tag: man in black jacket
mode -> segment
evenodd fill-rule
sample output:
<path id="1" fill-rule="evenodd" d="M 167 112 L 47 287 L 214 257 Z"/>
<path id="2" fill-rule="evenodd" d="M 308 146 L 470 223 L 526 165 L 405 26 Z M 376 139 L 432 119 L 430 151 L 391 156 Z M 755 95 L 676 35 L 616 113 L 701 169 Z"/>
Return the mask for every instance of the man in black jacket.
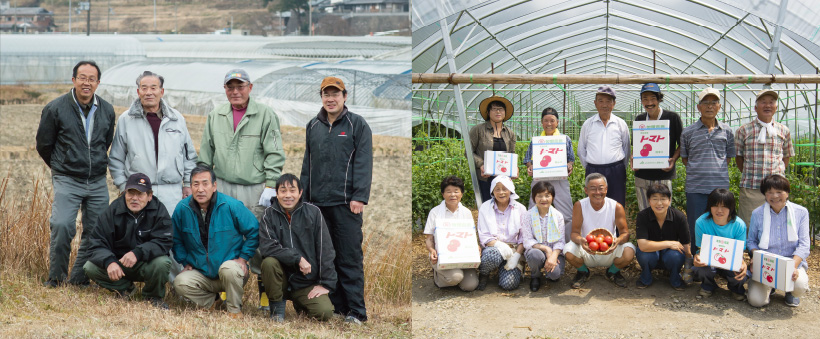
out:
<path id="1" fill-rule="evenodd" d="M 334 266 L 335 252 L 330 239 L 330 235 L 319 208 L 313 205 L 300 202 L 303 191 L 299 178 L 289 173 L 279 177 L 276 184 L 277 195 L 265 212 L 260 229 L 260 240 L 259 251 L 264 259 L 261 266 L 262 276 L 271 305 L 271 318 L 278 322 L 284 322 L 286 299 L 292 299 L 295 310 L 304 311 L 311 317 L 324 321 L 331 318 L 334 308 L 328 296 L 336 286 L 337 276 Z"/>
<path id="2" fill-rule="evenodd" d="M 345 105 L 347 94 L 343 81 L 335 77 L 326 77 L 319 88 L 323 106 L 317 116 L 309 121 L 306 132 L 306 148 L 302 166 L 301 179 L 304 189 L 304 200 L 318 206 L 328 226 L 333 245 L 337 255 L 334 262 L 338 276 L 337 285 L 330 298 L 335 308 L 335 312 L 344 316 L 346 322 L 357 324 L 367 320 L 364 298 L 364 279 L 362 241 L 363 208 L 368 202 L 372 176 L 372 138 L 370 128 L 362 117 L 349 111 Z"/>
<path id="3" fill-rule="evenodd" d="M 87 235 L 93 230 L 98 214 L 108 206 L 109 200 L 106 173 L 108 162 L 107 152 L 113 140 L 115 114 L 111 105 L 94 94 L 101 76 L 100 68 L 92 61 L 80 61 L 73 69 L 72 81 L 75 86 L 70 92 L 55 99 L 44 107 L 36 137 L 36 147 L 40 156 L 51 169 L 54 195 L 50 223 L 50 265 L 48 279 L 44 284 L 48 287 L 55 287 L 67 278 L 71 244 L 76 232 L 76 219 L 78 210 L 82 208 L 82 241 L 68 283 L 87 286 L 88 280 L 82 268 L 87 258 Z"/>
<path id="4" fill-rule="evenodd" d="M 168 280 L 171 263 L 168 253 L 173 244 L 172 223 L 169 213 L 161 202 L 153 197 L 150 178 L 142 173 L 135 173 L 128 178 L 124 193 L 112 203 L 100 216 L 97 224 L 89 238 L 89 258 L 83 267 L 88 277 L 104 288 L 114 291 L 121 296 L 127 296 L 135 289 L 133 281 L 141 281 L 145 282 L 142 292 L 143 297 L 158 307 L 168 310 L 168 305 L 162 301 L 165 295 L 165 284 Z"/>

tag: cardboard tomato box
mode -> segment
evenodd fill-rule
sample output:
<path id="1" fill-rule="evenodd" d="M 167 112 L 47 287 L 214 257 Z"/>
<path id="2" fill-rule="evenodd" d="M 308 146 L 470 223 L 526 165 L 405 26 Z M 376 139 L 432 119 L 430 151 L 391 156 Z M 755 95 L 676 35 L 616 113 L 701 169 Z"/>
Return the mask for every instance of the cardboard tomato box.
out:
<path id="1" fill-rule="evenodd" d="M 445 269 L 454 269 L 477 268 L 480 263 L 480 253 L 475 225 L 472 219 L 446 219 L 437 221 L 434 234 L 436 249 L 438 256 L 436 268 L 440 270 Z"/>
<path id="2" fill-rule="evenodd" d="M 668 120 L 658 120 L 654 121 L 633 121 L 633 168 L 638 169 L 660 169 L 669 167 L 668 159 L 670 155 L 669 152 L 670 134 L 669 129 L 670 124 Z"/>
<path id="3" fill-rule="evenodd" d="M 752 279 L 766 285 L 786 292 L 790 292 L 794 290 L 794 283 L 792 276 L 795 270 L 794 259 L 781 256 L 761 250 L 757 250 L 753 252 L 753 257 L 751 269 L 752 273 Z"/>
<path id="4" fill-rule="evenodd" d="M 538 179 L 556 179 L 566 178 L 568 175 L 567 161 L 566 136 L 538 136 L 532 138 L 533 178 Z"/>
<path id="5" fill-rule="evenodd" d="M 510 153 L 498 151 L 485 151 L 484 156 L 484 174 L 493 176 L 500 175 L 506 175 L 512 177 L 518 177 L 518 155 L 514 153 Z"/>
<path id="6" fill-rule="evenodd" d="M 740 270 L 745 242 L 743 241 L 716 236 L 706 234 L 702 235 L 700 255 L 701 260 L 708 265 L 713 267 L 737 272 Z"/>

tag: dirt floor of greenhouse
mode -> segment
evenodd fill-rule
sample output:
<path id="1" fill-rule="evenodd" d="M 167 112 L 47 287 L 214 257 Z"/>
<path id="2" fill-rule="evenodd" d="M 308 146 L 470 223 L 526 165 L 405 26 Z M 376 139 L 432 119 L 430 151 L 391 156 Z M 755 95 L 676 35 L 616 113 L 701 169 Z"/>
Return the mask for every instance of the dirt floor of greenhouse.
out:
<path id="1" fill-rule="evenodd" d="M 683 291 L 675 291 L 660 271 L 654 272 L 655 282 L 645 290 L 637 289 L 634 285 L 640 271 L 635 262 L 623 271 L 628 283 L 627 288 L 619 288 L 605 278 L 603 269 L 594 267 L 589 281 L 580 289 L 569 288 L 576 269 L 569 267 L 557 283 L 542 283 L 541 289 L 534 293 L 529 291 L 530 280 L 527 274 L 517 289 L 510 291 L 500 290 L 493 275 L 485 291 L 462 292 L 458 287 L 438 288 L 433 284 L 431 267 L 422 235 L 415 235 L 413 241 L 413 293 L 412 312 L 414 337 L 439 338 L 473 337 L 520 338 L 526 337 L 573 338 L 589 337 L 602 338 L 666 338 L 670 337 L 725 338 L 816 338 L 820 325 L 816 320 L 820 312 L 820 290 L 817 283 L 820 278 L 820 249 L 815 248 L 808 259 L 809 269 L 810 292 L 802 298 L 800 306 L 795 308 L 785 305 L 782 291 L 771 297 L 769 306 L 758 308 L 733 300 L 724 280 L 711 298 L 704 299 L 698 295 L 699 283 L 694 284 Z"/>

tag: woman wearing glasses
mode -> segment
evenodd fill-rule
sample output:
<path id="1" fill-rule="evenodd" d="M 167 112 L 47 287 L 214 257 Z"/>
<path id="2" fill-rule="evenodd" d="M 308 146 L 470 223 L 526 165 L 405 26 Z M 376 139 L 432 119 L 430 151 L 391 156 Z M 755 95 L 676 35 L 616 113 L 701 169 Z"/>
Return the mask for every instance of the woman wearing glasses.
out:
<path id="1" fill-rule="evenodd" d="M 510 119 L 513 113 L 513 105 L 508 99 L 498 96 L 491 96 L 481 101 L 479 108 L 481 114 L 486 122 L 475 126 L 470 130 L 469 134 L 473 151 L 473 156 L 478 173 L 479 185 L 482 201 L 487 201 L 491 198 L 490 191 L 490 184 L 496 176 L 484 175 L 484 151 L 499 151 L 511 153 L 515 153 L 516 134 L 502 123 Z"/>

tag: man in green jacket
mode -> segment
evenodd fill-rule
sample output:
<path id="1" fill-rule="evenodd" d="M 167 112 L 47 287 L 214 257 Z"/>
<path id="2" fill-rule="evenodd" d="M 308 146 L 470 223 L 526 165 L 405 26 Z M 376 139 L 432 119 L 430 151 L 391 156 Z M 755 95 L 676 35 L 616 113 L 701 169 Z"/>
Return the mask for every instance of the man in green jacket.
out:
<path id="1" fill-rule="evenodd" d="M 223 83 L 229 103 L 216 108 L 208 114 L 201 144 L 199 162 L 212 167 L 217 177 L 217 183 L 221 192 L 241 201 L 260 221 L 266 207 L 270 206 L 272 197 L 276 197 L 275 184 L 282 172 L 285 160 L 278 117 L 272 109 L 250 98 L 253 85 L 247 72 L 242 69 L 233 69 L 226 74 Z M 250 263 L 253 273 L 260 273 L 261 257 L 257 254 Z M 260 306 L 267 308 L 267 300 L 264 294 L 264 288 L 260 278 L 258 282 L 260 294 Z"/>
<path id="2" fill-rule="evenodd" d="M 272 109 L 250 98 L 250 93 L 253 87 L 247 72 L 241 69 L 235 69 L 228 72 L 224 79 L 224 87 L 229 103 L 219 106 L 208 114 L 201 144 L 199 161 L 213 168 L 217 177 L 217 182 L 221 192 L 241 201 L 259 220 L 264 212 L 264 208 L 270 205 L 270 199 L 275 196 L 274 186 L 282 171 L 285 161 L 285 154 L 283 148 L 278 117 Z"/>

